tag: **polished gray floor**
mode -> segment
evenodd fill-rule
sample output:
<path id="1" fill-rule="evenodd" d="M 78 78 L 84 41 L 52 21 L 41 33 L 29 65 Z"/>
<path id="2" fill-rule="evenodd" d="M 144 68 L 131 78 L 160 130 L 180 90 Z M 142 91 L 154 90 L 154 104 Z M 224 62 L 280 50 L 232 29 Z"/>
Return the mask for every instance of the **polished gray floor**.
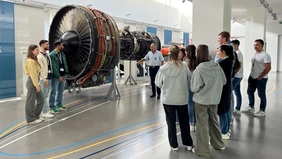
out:
<path id="1" fill-rule="evenodd" d="M 83 89 L 80 94 L 72 93 L 74 94 L 65 93 L 64 98 L 64 103 L 69 109 L 61 112 L 52 119 L 47 119 L 43 123 L 36 125 L 26 125 L 24 118 L 24 100 L 20 100 L 7 102 L 0 102 L 0 159 L 13 158 L 33 159 L 50 158 L 61 158 L 65 159 L 88 158 L 99 159 L 97 158 L 112 159 L 169 159 L 200 158 L 185 149 L 181 144 L 181 140 L 179 137 L 179 151 L 171 151 L 167 139 L 167 129 L 165 121 L 165 115 L 160 100 L 148 98 L 151 94 L 150 88 L 145 86 L 148 84 L 149 79 L 139 79 L 137 85 L 126 85 L 122 82 L 118 82 L 118 86 L 121 92 L 122 99 L 115 101 L 106 101 L 106 95 L 110 85 L 104 85 L 88 89 Z M 226 150 L 222 151 L 217 151 L 211 148 L 212 158 L 217 159 L 282 159 L 282 99 L 282 74 L 277 74 L 271 73 L 267 88 L 268 105 L 267 106 L 266 117 L 256 117 L 246 114 L 235 116 L 235 120 L 232 129 L 232 135 L 230 140 L 226 141 Z M 247 106 L 248 102 L 246 92 L 246 77 L 242 83 L 243 103 L 243 107 Z M 196 140 L 195 132 L 190 132 L 194 140 Z M 259 106 L 259 100 L 256 101 L 256 111 Z"/>

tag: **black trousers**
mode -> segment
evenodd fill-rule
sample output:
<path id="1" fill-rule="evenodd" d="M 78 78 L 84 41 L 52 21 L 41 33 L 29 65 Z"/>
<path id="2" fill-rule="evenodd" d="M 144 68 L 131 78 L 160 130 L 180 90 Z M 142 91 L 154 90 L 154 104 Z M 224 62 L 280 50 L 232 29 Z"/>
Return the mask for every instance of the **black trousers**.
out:
<path id="1" fill-rule="evenodd" d="M 152 93 L 154 95 L 156 95 L 156 91 L 155 78 L 158 71 L 160 67 L 161 66 L 150 66 L 149 69 L 150 77 L 151 81 Z M 157 87 L 157 91 L 158 97 L 161 93 L 161 91 L 159 87 Z"/>
<path id="2" fill-rule="evenodd" d="M 176 148 L 178 147 L 177 137 L 176 128 L 176 112 L 178 113 L 179 121 L 180 128 L 181 132 L 182 141 L 183 145 L 188 146 L 193 146 L 193 141 L 190 134 L 190 128 L 189 121 L 188 108 L 187 104 L 182 106 L 178 105 L 178 106 L 173 105 L 169 105 L 163 104 L 166 115 L 166 120 L 168 128 L 168 134 L 169 142 L 171 147 Z"/>

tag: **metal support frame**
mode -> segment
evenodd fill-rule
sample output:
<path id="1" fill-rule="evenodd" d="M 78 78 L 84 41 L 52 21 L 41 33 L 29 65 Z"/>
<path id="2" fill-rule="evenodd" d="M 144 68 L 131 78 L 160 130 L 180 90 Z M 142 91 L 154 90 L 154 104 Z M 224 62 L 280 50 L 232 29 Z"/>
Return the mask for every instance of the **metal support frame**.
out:
<path id="1" fill-rule="evenodd" d="M 113 81 L 109 90 L 107 94 L 107 100 L 111 99 L 116 100 L 118 99 L 118 101 L 121 97 L 120 92 L 117 86 L 116 81 L 116 76 L 115 72 L 116 74 L 115 68 L 113 69 L 112 70 Z"/>
<path id="2" fill-rule="evenodd" d="M 129 64 L 129 75 L 127 79 L 124 84 L 126 85 L 128 81 L 129 81 L 131 85 L 135 84 L 136 85 L 137 84 L 132 75 L 131 74 L 131 59 L 130 57 Z M 133 80 L 133 84 L 132 82 Z"/>

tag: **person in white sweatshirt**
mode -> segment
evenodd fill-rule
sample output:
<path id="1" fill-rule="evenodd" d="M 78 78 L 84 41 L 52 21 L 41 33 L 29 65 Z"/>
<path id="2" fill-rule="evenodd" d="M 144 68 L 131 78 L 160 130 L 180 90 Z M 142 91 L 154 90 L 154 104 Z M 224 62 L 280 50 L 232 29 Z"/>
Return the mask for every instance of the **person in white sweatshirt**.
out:
<path id="1" fill-rule="evenodd" d="M 176 111 L 179 118 L 179 123 L 181 131 L 182 141 L 183 145 L 187 146 L 187 150 L 192 150 L 193 146 L 193 141 L 190 134 L 189 123 L 189 118 L 187 105 L 188 103 L 188 88 L 191 76 L 191 74 L 187 66 L 178 59 L 178 55 L 180 50 L 178 46 L 172 46 L 170 49 L 169 61 L 165 65 L 161 66 L 161 67 L 156 76 L 155 83 L 162 91 L 161 97 L 165 112 L 168 129 L 168 136 L 170 145 L 173 150 L 178 150 L 177 136 L 176 131 Z"/>
<path id="2" fill-rule="evenodd" d="M 47 52 L 49 49 L 49 44 L 47 40 L 42 40 L 39 42 L 40 48 L 41 46 L 41 51 L 37 57 L 38 59 L 38 61 L 41 67 L 40 72 L 40 84 L 44 97 L 44 103 L 42 111 L 42 117 L 45 118 L 52 118 L 55 116 L 49 113 L 49 108 L 48 99 L 49 93 L 51 89 L 52 68 L 51 64 L 51 60 Z"/>
<path id="3" fill-rule="evenodd" d="M 208 158 L 211 156 L 210 151 L 209 145 L 209 141 L 214 148 L 220 150 L 224 150 L 225 148 L 224 142 L 223 142 L 217 114 L 218 105 L 220 101 L 223 87 L 227 82 L 223 71 L 219 64 L 218 64 L 213 60 L 209 60 L 209 50 L 207 45 L 198 45 L 196 52 L 196 62 L 198 65 L 192 74 L 190 90 L 194 93 L 193 100 L 195 103 L 195 112 L 197 124 L 197 129 L 196 134 L 197 138 L 196 143 L 196 147 L 191 151 L 199 156 Z"/>

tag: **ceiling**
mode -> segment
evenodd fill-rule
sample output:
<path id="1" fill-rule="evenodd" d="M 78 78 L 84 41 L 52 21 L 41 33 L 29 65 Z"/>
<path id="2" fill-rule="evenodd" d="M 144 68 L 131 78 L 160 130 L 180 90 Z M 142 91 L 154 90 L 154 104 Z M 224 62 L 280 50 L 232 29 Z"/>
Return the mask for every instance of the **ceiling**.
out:
<path id="1" fill-rule="evenodd" d="M 264 8 L 263 7 L 260 2 L 260 0 L 230 0 L 232 4 L 232 16 L 236 18 L 238 21 L 242 22 L 249 17 L 254 16 L 252 15 L 247 15 L 246 12 L 247 9 L 262 8 Z M 281 21 L 282 19 L 282 0 L 265 0 L 273 10 L 273 11 L 278 17 L 278 21 Z M 274 22 L 273 19 L 273 18 L 267 11 L 267 21 L 270 22 Z M 193 2 L 193 0 L 186 0 L 189 1 Z"/>
<path id="2" fill-rule="evenodd" d="M 260 2 L 260 0 L 233 0 L 231 1 L 232 5 L 232 14 L 237 20 L 241 21 L 250 17 L 255 15 L 247 15 L 246 12 L 247 9 L 262 8 L 263 8 L 263 6 Z M 273 10 L 273 11 L 278 17 L 278 21 L 281 20 L 282 20 L 282 0 L 265 0 Z M 267 20 L 268 22 L 272 22 L 274 21 L 272 16 L 267 12 Z"/>

